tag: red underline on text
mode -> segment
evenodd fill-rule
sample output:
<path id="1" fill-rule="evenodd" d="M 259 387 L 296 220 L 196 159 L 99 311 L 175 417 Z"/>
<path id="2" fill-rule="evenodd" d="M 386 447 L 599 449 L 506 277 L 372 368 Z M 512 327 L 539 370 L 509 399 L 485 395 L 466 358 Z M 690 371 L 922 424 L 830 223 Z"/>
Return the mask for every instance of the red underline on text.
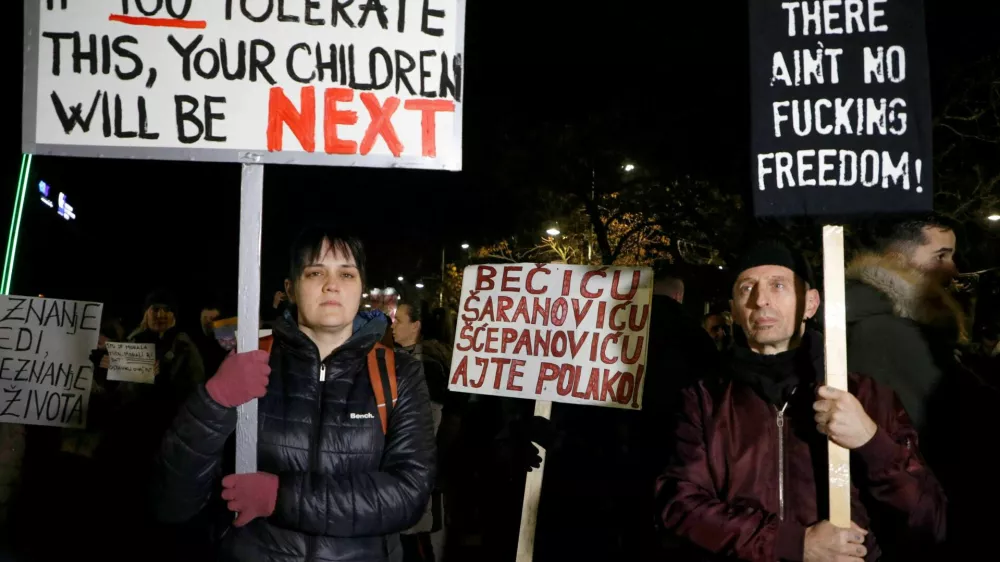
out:
<path id="1" fill-rule="evenodd" d="M 113 21 L 123 23 L 128 25 L 196 29 L 205 29 L 207 25 L 206 21 L 200 20 L 184 20 L 168 18 L 138 17 L 113 14 L 109 16 L 109 21 Z"/>

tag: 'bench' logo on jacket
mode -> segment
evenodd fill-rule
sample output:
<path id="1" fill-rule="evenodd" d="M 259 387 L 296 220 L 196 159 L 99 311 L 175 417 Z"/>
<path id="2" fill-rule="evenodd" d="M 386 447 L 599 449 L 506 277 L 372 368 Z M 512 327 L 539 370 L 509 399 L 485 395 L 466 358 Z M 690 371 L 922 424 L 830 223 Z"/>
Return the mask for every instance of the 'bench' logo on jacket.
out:
<path id="1" fill-rule="evenodd" d="M 350 419 L 373 419 L 375 418 L 374 414 L 370 413 L 360 414 L 354 413 L 350 413 Z"/>

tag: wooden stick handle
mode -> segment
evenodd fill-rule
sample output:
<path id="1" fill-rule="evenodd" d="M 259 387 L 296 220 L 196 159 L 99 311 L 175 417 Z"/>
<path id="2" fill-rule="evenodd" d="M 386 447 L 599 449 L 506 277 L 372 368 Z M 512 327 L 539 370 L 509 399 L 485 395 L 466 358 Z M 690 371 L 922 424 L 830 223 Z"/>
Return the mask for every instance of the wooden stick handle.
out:
<path id="1" fill-rule="evenodd" d="M 546 453 L 544 449 L 536 443 L 542 462 L 539 468 L 527 473 L 524 492 L 516 562 L 531 562 L 533 558 L 537 520 L 537 514 L 540 501 Z M 539 400 L 535 402 L 534 416 L 550 419 L 552 402 Z"/>
<path id="2" fill-rule="evenodd" d="M 844 232 L 842 226 L 824 225 L 823 230 L 823 253 L 825 308 L 825 385 L 842 390 L 847 390 L 847 353 L 845 283 Z M 849 451 L 830 441 L 828 445 L 829 522 L 843 528 L 849 528 L 851 524 L 850 467 Z"/>

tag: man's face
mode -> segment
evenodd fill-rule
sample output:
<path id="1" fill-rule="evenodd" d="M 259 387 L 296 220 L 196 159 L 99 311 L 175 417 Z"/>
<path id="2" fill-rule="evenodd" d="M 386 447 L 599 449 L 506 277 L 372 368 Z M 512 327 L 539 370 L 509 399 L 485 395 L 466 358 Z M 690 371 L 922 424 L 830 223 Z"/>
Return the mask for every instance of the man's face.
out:
<path id="1" fill-rule="evenodd" d="M 393 337 L 396 343 L 403 347 L 409 347 L 416 344 L 420 333 L 420 322 L 415 322 L 411 321 L 411 305 L 404 304 L 399 306 L 395 317 L 395 321 L 392 325 Z"/>
<path id="2" fill-rule="evenodd" d="M 353 256 L 343 254 L 332 249 L 327 241 L 324 241 L 319 258 L 313 263 L 306 264 L 299 279 L 294 281 L 294 299 L 297 306 L 300 326 L 317 331 L 337 331 L 350 327 L 359 309 L 362 290 L 362 284 L 356 262 Z"/>
<path id="3" fill-rule="evenodd" d="M 955 251 L 957 240 L 954 231 L 933 227 L 924 227 L 923 231 L 924 239 L 924 244 L 918 246 L 910 252 L 909 259 L 910 265 L 928 275 L 943 286 L 947 286 L 957 274 L 957 268 L 954 262 Z"/>
<path id="4" fill-rule="evenodd" d="M 714 314 L 706 319 L 703 326 L 705 330 L 716 344 L 718 348 L 724 341 L 726 333 L 725 331 L 726 325 L 725 319 L 720 314 Z"/>
<path id="5" fill-rule="evenodd" d="M 734 321 L 743 328 L 752 351 L 763 354 L 774 354 L 789 350 L 794 339 L 802 333 L 804 319 L 814 316 L 819 306 L 819 293 L 814 290 L 806 290 L 805 283 L 787 267 L 772 265 L 765 265 L 749 269 L 741 273 L 733 287 L 733 298 L 731 302 Z"/>
<path id="6" fill-rule="evenodd" d="M 211 323 L 218 319 L 220 315 L 220 311 L 216 309 L 203 309 L 201 312 L 200 318 L 202 329 L 204 334 L 208 335 L 212 333 Z"/>

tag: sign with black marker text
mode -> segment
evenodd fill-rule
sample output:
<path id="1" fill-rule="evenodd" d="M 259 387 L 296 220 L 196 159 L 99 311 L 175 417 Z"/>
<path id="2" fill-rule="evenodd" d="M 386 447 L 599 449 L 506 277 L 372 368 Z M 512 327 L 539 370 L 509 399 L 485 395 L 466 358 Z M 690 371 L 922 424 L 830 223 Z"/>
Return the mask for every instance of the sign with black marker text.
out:
<path id="1" fill-rule="evenodd" d="M 107 342 L 106 347 L 109 358 L 109 364 L 107 376 L 108 380 L 153 384 L 155 380 L 155 367 L 156 357 L 154 344 L 123 342 Z"/>
<path id="2" fill-rule="evenodd" d="M 453 391 L 629 409 L 641 409 L 651 311 L 653 275 L 649 268 L 609 267 L 545 264 L 470 265 L 464 273 L 449 388 Z"/>
<path id="3" fill-rule="evenodd" d="M 922 0 L 750 0 L 752 127 L 752 182 L 756 216 L 818 216 L 927 211 L 932 208 L 932 161 L 929 75 Z"/>
<path id="4" fill-rule="evenodd" d="M 44 154 L 238 162 L 241 156 L 256 154 L 256 162 L 461 170 L 464 0 L 30 0 L 25 5 L 24 152 Z"/>
<path id="5" fill-rule="evenodd" d="M 98 303 L 15 296 L 0 296 L 0 422 L 78 428 L 85 428 L 94 367 L 89 357 L 97 346 L 103 305 Z"/>

